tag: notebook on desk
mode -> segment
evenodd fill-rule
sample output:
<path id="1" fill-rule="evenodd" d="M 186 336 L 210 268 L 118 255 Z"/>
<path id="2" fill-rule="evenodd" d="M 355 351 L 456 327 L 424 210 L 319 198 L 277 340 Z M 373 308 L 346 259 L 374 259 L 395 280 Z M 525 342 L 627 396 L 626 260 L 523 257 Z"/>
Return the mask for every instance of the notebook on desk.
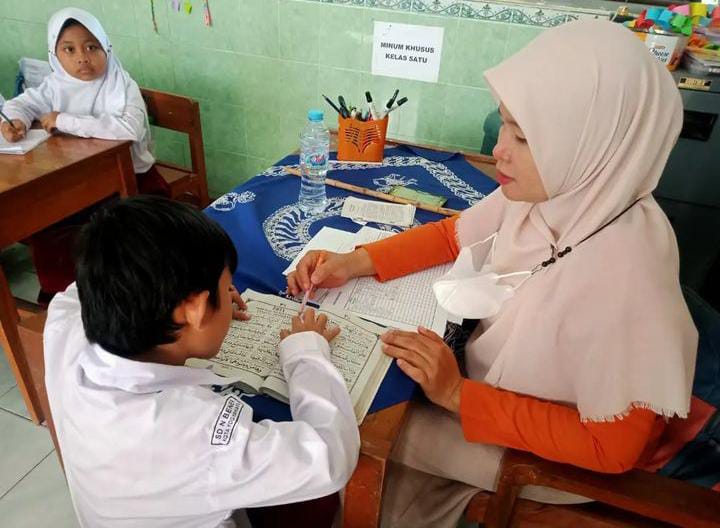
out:
<path id="1" fill-rule="evenodd" d="M 42 143 L 47 140 L 50 136 L 45 130 L 39 129 L 29 129 L 24 139 L 13 143 L 7 141 L 4 137 L 0 136 L 0 154 L 9 154 L 22 155 L 32 150 Z"/>

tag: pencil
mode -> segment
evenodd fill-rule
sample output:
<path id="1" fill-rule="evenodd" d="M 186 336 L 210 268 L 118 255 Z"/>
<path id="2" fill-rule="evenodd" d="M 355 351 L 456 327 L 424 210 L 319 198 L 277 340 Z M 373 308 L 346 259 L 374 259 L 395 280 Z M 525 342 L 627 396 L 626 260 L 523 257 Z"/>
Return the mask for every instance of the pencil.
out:
<path id="1" fill-rule="evenodd" d="M 411 200 L 399 197 L 336 180 L 326 177 L 325 182 L 327 185 L 380 199 L 386 201 L 396 203 L 414 205 L 416 208 L 440 214 L 446 216 L 453 216 L 461 213 L 460 210 L 431 206 L 415 200 Z M 294 167 L 285 167 L 285 172 L 292 175 L 301 176 L 300 170 Z"/>
<path id="2" fill-rule="evenodd" d="M 0 110 L 0 116 L 7 121 L 10 126 L 15 130 L 17 130 L 17 129 L 11 120 Z"/>

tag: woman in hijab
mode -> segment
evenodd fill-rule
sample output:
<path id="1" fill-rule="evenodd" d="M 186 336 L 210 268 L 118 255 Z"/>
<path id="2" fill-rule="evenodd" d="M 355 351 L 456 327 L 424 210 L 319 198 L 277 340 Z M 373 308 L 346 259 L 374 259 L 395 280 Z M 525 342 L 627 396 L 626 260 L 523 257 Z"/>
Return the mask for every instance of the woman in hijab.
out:
<path id="1" fill-rule="evenodd" d="M 22 140 L 33 121 L 37 119 L 48 132 L 57 131 L 77 136 L 132 141 L 131 154 L 140 192 L 169 196 L 169 186 L 154 166 L 155 160 L 150 150 L 150 132 L 145 104 L 137 84 L 122 67 L 100 22 L 88 12 L 75 8 L 65 8 L 52 15 L 48 24 L 48 55 L 52 72 L 39 87 L 29 89 L 4 105 L 3 110 L 13 123 L 3 122 L 0 129 L 5 139 L 12 142 Z M 74 278 L 74 265 L 72 255 L 72 241 L 75 231 L 69 225 L 79 222 L 66 221 L 60 226 L 47 230 L 32 238 L 33 256 L 42 289 L 48 296 L 63 290 Z"/>
<path id="2" fill-rule="evenodd" d="M 384 526 L 453 526 L 476 488 L 493 490 L 504 447 L 527 450 L 545 458 L 611 474 L 643 466 L 652 454 L 667 418 L 688 416 L 698 337 L 682 296 L 678 278 L 678 250 L 671 226 L 652 195 L 682 125 L 682 101 L 669 73 L 626 28 L 609 22 L 593 20 L 569 23 L 547 31 L 522 50 L 484 75 L 505 120 L 494 152 L 500 189 L 457 217 L 425 225 L 343 255 L 309 253 L 287 281 L 293 294 L 315 286 L 332 288 L 355 276 L 374 275 L 382 281 L 455 260 L 452 270 L 433 286 L 439 303 L 451 313 L 478 321 L 464 349 L 466 372 L 461 372 L 454 356 L 441 337 L 422 327 L 415 332 L 391 331 L 384 336 L 385 350 L 437 406 L 415 406 L 404 428 L 393 456 L 396 465 L 387 486 Z M 583 499 L 530 486 L 523 496 L 546 502 L 577 502 Z"/>

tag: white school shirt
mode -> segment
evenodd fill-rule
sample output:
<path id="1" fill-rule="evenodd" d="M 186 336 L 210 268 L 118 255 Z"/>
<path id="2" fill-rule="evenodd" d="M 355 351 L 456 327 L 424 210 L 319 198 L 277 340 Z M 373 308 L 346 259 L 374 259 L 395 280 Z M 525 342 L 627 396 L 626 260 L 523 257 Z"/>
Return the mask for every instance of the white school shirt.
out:
<path id="1" fill-rule="evenodd" d="M 202 369 L 133 361 L 108 353 L 99 346 L 88 344 L 83 328 L 76 284 L 72 284 L 67 291 L 56 296 L 50 304 L 44 335 L 46 386 L 73 503 L 81 526 L 95 528 L 211 528 L 236 526 L 229 517 L 235 509 L 292 503 L 328 495 L 344 487 L 356 465 L 359 448 L 359 435 L 353 410 L 343 379 L 329 360 L 329 347 L 325 339 L 315 332 L 297 333 L 281 341 L 279 355 L 289 387 L 293 422 L 252 421 L 253 410 L 235 395 L 212 392 L 210 384 L 227 384 L 227 379 Z"/>
<path id="2" fill-rule="evenodd" d="M 64 112 L 72 102 L 73 93 L 62 93 L 56 79 L 50 74 L 38 88 L 29 88 L 17 97 L 6 102 L 2 110 L 8 118 L 21 120 L 28 129 L 33 121 L 45 114 L 54 111 L 60 112 L 56 120 L 56 127 L 59 131 L 80 137 L 132 141 L 131 152 L 135 174 L 146 173 L 156 161 L 150 150 L 150 131 L 147 124 L 146 107 L 137 83 L 131 79 L 127 79 L 125 108 L 122 114 L 99 113 L 95 115 L 80 115 Z"/>

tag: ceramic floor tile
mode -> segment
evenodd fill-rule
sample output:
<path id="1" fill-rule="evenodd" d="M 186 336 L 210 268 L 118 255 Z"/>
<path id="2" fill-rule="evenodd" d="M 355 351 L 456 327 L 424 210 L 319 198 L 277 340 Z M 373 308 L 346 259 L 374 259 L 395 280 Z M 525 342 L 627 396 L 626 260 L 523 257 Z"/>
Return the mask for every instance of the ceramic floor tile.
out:
<path id="1" fill-rule="evenodd" d="M 0 397 L 0 408 L 22 417 L 31 421 L 31 418 L 23 399 L 17 386 L 15 386 Z"/>
<path id="2" fill-rule="evenodd" d="M 48 430 L 14 414 L 0 409 L 0 498 L 4 495 L 29 472 L 43 460 L 53 449 L 52 441 Z M 0 519 L 4 518 L 1 514 Z"/>
<path id="3" fill-rule="evenodd" d="M 6 393 L 12 388 L 16 385 L 16 381 L 7 361 L 4 350 L 0 346 L 0 397 Z"/>
<path id="4" fill-rule="evenodd" d="M 54 450 L 0 500 L 0 518 L 4 527 L 11 528 L 44 528 L 50 526 L 54 528 L 75 528 L 79 527 L 72 505 L 65 478 Z"/>

